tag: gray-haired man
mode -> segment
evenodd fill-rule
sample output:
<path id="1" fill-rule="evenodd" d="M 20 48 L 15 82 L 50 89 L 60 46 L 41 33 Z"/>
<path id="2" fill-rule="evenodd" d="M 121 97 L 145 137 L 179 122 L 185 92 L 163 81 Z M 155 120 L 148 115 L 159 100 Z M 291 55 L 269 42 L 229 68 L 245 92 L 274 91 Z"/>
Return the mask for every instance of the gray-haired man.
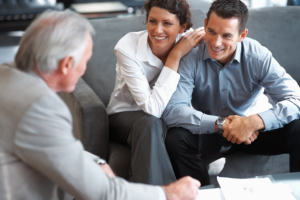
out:
<path id="1" fill-rule="evenodd" d="M 84 74 L 87 61 L 91 58 L 93 42 L 91 35 L 95 32 L 89 22 L 73 12 L 46 12 L 33 22 L 27 30 L 21 40 L 19 49 L 14 64 L 4 64 L 0 66 L 0 178 L 0 200 L 16 199 L 64 199 L 63 193 L 57 191 L 58 186 L 65 192 L 70 194 L 78 199 L 126 199 L 130 200 L 139 199 L 195 199 L 200 186 L 199 182 L 189 177 L 184 178 L 167 186 L 151 186 L 129 183 L 115 176 L 107 164 L 100 165 L 96 163 L 104 163 L 100 158 L 84 151 L 82 144 L 72 136 L 72 117 L 67 107 L 55 92 L 62 91 L 69 92 L 73 91 L 80 76 Z"/>

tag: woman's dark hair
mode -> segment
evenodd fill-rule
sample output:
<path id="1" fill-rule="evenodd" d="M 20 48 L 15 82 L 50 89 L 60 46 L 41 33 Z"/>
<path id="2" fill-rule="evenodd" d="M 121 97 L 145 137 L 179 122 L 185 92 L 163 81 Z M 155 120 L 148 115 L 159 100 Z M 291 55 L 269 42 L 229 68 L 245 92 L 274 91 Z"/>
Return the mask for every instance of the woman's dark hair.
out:
<path id="1" fill-rule="evenodd" d="M 247 7 L 242 1 L 238 0 L 215 0 L 212 4 L 207 14 L 207 23 L 208 23 L 211 13 L 214 12 L 220 17 L 222 17 L 224 19 L 228 19 L 234 17 L 238 18 L 239 22 L 239 33 L 240 33 L 245 30 L 249 15 L 248 9 Z"/>
<path id="2" fill-rule="evenodd" d="M 180 23 L 180 25 L 183 25 L 184 23 L 188 23 L 187 24 L 186 30 L 190 29 L 193 25 L 191 21 L 191 13 L 189 8 L 189 4 L 185 1 L 187 0 L 146 0 L 146 2 L 144 4 L 144 9 L 146 12 L 146 23 L 148 20 L 148 18 L 150 10 L 152 7 L 156 7 L 164 9 L 171 13 L 176 15 Z"/>

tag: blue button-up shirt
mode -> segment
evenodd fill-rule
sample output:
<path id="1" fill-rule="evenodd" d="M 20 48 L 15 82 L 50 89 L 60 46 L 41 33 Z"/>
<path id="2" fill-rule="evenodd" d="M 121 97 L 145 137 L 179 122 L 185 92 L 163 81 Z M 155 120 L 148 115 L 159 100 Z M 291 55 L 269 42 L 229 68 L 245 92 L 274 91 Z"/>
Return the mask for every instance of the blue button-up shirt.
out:
<path id="1" fill-rule="evenodd" d="M 211 133 L 215 132 L 215 122 L 218 117 L 225 117 L 232 115 L 249 116 L 253 114 L 257 114 L 261 117 L 265 124 L 265 131 L 277 129 L 300 117 L 300 90 L 297 83 L 279 64 L 272 56 L 271 52 L 254 40 L 246 37 L 242 42 L 237 44 L 236 50 L 232 59 L 224 66 L 219 63 L 210 57 L 205 42 L 202 43 L 195 48 L 181 60 L 178 72 L 181 76 L 177 89 L 170 100 L 162 116 L 168 127 L 182 127 L 195 134 L 207 133 Z M 275 103 L 274 107 L 269 103 L 264 91 L 266 91 Z"/>

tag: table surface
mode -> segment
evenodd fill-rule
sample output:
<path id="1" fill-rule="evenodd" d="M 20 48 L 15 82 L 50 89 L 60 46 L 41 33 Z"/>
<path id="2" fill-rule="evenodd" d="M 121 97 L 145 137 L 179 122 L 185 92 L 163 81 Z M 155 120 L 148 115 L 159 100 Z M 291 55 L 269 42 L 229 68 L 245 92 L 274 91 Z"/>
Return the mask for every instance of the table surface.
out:
<path id="1" fill-rule="evenodd" d="M 292 173 L 288 173 L 278 174 L 272 175 L 273 178 L 276 183 L 280 183 L 281 182 L 290 186 L 291 190 L 293 191 L 293 195 L 294 195 L 296 199 L 300 199 L 300 172 L 296 172 Z"/>
<path id="2" fill-rule="evenodd" d="M 286 184 L 290 187 L 295 198 L 300 200 L 300 172 L 295 172 L 293 173 L 286 173 L 278 174 L 263 176 L 258 176 L 258 178 L 262 178 L 269 177 L 273 183 L 278 183 L 283 182 L 281 183 Z M 200 186 L 200 190 L 202 190 L 216 188 L 215 185 L 209 185 L 201 187 Z"/>

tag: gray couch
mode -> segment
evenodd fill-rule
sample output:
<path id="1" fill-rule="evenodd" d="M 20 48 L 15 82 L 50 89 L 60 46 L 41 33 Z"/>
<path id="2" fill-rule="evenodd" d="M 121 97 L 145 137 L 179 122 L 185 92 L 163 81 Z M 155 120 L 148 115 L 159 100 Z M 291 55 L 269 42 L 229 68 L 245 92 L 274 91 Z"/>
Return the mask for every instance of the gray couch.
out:
<path id="1" fill-rule="evenodd" d="M 94 44 L 93 55 L 88 64 L 87 71 L 83 77 L 78 83 L 76 89 L 73 93 L 69 94 L 62 93 L 60 94 L 70 108 L 74 119 L 74 130 L 75 136 L 81 140 L 87 150 L 108 160 L 109 163 L 117 175 L 128 179 L 128 175 L 130 164 L 130 147 L 109 141 L 108 120 L 105 108 L 109 101 L 110 95 L 114 87 L 116 60 L 113 49 L 118 40 L 128 32 L 137 31 L 146 29 L 145 20 L 145 16 L 135 16 L 137 17 L 90 20 L 96 30 L 97 34 L 94 38 Z M 300 29 L 300 7 L 271 7 L 273 8 L 250 9 L 250 17 L 247 27 L 249 30 L 249 37 L 254 38 L 269 49 L 277 60 L 296 81 L 300 84 L 300 53 L 299 55 L 300 41 L 299 35 Z M 251 155 L 241 152 L 236 152 L 232 154 L 216 160 L 206 160 L 212 183 L 216 184 L 216 176 L 242 178 L 287 172 L 289 171 L 289 155 L 267 156 Z M 205 15 L 201 10 L 192 10 L 194 27 L 203 26 Z"/>

